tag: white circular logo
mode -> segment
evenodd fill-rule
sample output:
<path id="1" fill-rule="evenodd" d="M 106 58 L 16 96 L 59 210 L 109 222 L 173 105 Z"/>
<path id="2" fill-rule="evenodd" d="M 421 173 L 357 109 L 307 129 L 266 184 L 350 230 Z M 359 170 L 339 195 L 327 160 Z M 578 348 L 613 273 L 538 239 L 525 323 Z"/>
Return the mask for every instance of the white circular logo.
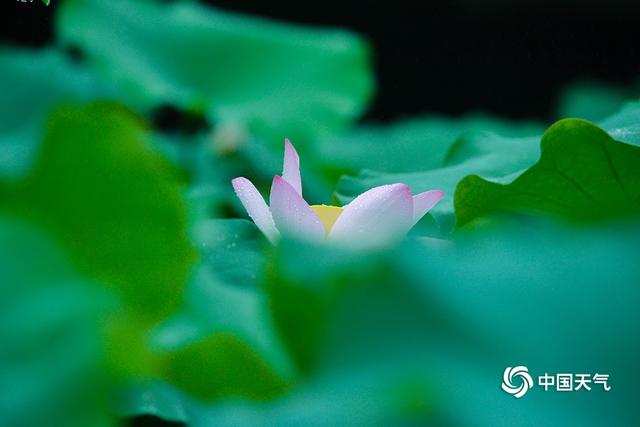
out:
<path id="1" fill-rule="evenodd" d="M 533 380 L 528 371 L 528 368 L 524 366 L 518 366 L 514 367 L 507 367 L 504 372 L 503 376 L 502 389 L 516 398 L 522 397 L 533 385 Z M 514 379 L 520 384 L 514 386 Z"/>

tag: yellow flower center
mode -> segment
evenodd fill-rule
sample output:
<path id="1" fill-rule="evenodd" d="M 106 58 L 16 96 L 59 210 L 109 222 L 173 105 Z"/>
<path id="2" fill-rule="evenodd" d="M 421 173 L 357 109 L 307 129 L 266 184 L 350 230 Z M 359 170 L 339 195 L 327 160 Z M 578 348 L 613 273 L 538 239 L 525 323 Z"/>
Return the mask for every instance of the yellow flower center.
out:
<path id="1" fill-rule="evenodd" d="M 312 205 L 311 207 L 316 214 L 319 218 L 327 234 L 328 234 L 331 229 L 343 210 L 342 207 L 322 205 Z"/>

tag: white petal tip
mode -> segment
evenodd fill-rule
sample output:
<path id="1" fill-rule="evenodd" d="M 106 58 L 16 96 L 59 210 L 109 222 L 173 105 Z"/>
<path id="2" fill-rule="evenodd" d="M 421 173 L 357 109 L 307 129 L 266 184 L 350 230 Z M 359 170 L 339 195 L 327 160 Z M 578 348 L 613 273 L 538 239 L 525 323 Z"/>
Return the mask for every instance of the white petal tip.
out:
<path id="1" fill-rule="evenodd" d="M 444 191 L 438 190 L 431 190 L 416 195 L 413 197 L 414 205 L 414 225 L 442 199 L 445 195 Z"/>
<path id="2" fill-rule="evenodd" d="M 263 198 L 253 184 L 247 179 L 243 177 L 237 177 L 231 181 L 234 191 L 249 215 L 256 225 L 271 242 L 275 243 L 279 237 L 279 233 L 274 224 L 271 213 Z"/>
<path id="3" fill-rule="evenodd" d="M 431 192 L 433 195 L 433 197 L 438 199 L 438 201 L 444 197 L 445 196 L 445 192 L 441 190 L 432 190 Z"/>
<path id="4" fill-rule="evenodd" d="M 243 177 L 237 177 L 233 179 L 232 180 L 231 182 L 234 189 L 249 181 L 249 180 Z"/>
<path id="5" fill-rule="evenodd" d="M 284 145 L 285 153 L 288 154 L 292 155 L 295 160 L 299 163 L 299 157 L 297 151 L 291 142 L 288 138 L 285 138 L 284 143 Z"/>
<path id="6" fill-rule="evenodd" d="M 300 171 L 300 160 L 297 152 L 289 140 L 285 138 L 283 168 L 282 178 L 287 182 L 302 196 L 302 185 Z"/>

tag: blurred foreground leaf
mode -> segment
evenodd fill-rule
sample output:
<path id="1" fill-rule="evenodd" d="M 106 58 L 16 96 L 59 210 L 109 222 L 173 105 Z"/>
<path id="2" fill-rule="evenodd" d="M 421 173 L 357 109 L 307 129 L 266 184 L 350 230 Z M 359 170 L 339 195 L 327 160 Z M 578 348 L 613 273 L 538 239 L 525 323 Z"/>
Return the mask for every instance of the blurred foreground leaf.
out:
<path id="1" fill-rule="evenodd" d="M 58 109 L 48 120 L 40 155 L 31 173 L 25 180 L 7 186 L 1 205 L 3 209 L 44 225 L 65 247 L 83 273 L 115 289 L 124 302 L 123 311 L 109 318 L 106 328 L 110 338 L 109 359 L 112 368 L 127 373 L 153 372 L 159 368 L 152 363 L 145 336 L 151 326 L 175 311 L 181 303 L 184 282 L 195 255 L 187 235 L 186 212 L 174 171 L 147 145 L 145 127 L 133 113 L 116 104 L 95 104 L 87 106 L 69 106 Z"/>
<path id="2" fill-rule="evenodd" d="M 65 427 L 108 426 L 110 422 L 107 379 L 102 371 L 104 362 L 103 339 L 99 321 L 105 310 L 112 303 L 105 292 L 79 275 L 66 258 L 63 251 L 40 231 L 21 222 L 2 216 L 0 220 L 0 332 L 0 425 L 10 427 L 38 427 L 42 426 Z"/>
<path id="3" fill-rule="evenodd" d="M 471 425 L 488 426 L 533 425 L 635 425 L 638 421 L 633 395 L 639 377 L 633 367 L 640 352 L 634 330 L 638 317 L 640 269 L 637 264 L 639 231 L 634 224 L 601 230 L 574 230 L 531 223 L 526 230 L 507 229 L 490 234 L 461 235 L 450 245 L 431 247 L 414 240 L 389 253 L 354 254 L 333 248 L 283 241 L 270 259 L 268 278 L 270 305 L 278 330 L 302 370 L 301 378 L 283 395 L 266 404 L 242 399 L 228 399 L 209 404 L 196 403 L 176 390 L 155 384 L 129 395 L 128 413 L 154 413 L 184 421 L 191 426 L 216 426 L 399 425 Z M 613 392 L 606 393 L 596 387 L 590 392 L 558 393 L 535 387 L 518 400 L 500 390 L 503 369 L 518 364 L 527 365 L 533 375 L 562 372 L 609 374 Z"/>
<path id="4" fill-rule="evenodd" d="M 640 375 L 633 367 L 640 353 L 640 346 L 635 337 L 635 326 L 640 320 L 636 307 L 640 301 L 640 268 L 638 264 L 640 231 L 636 222 L 600 229 L 574 229 L 563 227 L 542 227 L 532 223 L 523 228 L 503 230 L 462 239 L 438 251 L 408 247 L 400 255 L 402 269 L 413 275 L 429 311 L 437 310 L 464 327 L 466 334 L 452 336 L 443 330 L 442 341 L 430 342 L 430 354 L 432 379 L 438 383 L 439 395 L 458 425 L 513 425 L 515 419 L 519 425 L 574 425 L 597 426 L 602 424 L 635 425 L 640 420 L 633 396 Z M 520 399 L 516 399 L 500 390 L 501 375 L 506 366 L 527 365 L 533 375 L 563 373 L 609 373 L 614 388 L 608 394 L 597 386 L 590 392 L 559 393 L 536 386 Z"/>
<path id="5" fill-rule="evenodd" d="M 226 426 L 232 427 L 275 426 L 323 426 L 347 424 L 353 426 L 422 425 L 424 412 L 433 414 L 429 419 L 442 426 L 448 425 L 442 418 L 435 415 L 435 409 L 424 402 L 424 396 L 429 394 L 419 382 L 408 374 L 399 376 L 382 368 L 379 372 L 371 371 L 336 372 L 332 375 L 324 375 L 300 386 L 292 393 L 267 403 L 233 399 L 206 405 L 193 400 L 178 390 L 164 383 L 142 384 L 128 390 L 124 397 L 123 408 L 126 414 L 134 416 L 145 414 L 152 414 L 169 421 L 182 422 L 191 427 Z"/>
<path id="6" fill-rule="evenodd" d="M 60 103 L 75 101 L 86 101 L 102 96 L 106 96 L 109 92 L 104 85 L 98 82 L 86 69 L 71 62 L 62 53 L 52 50 L 21 50 L 2 47 L 0 51 L 0 73 L 3 77 L 0 81 L 0 137 L 0 179 L 10 179 L 15 180 L 25 177 L 38 155 L 45 118 Z"/>
<path id="7" fill-rule="evenodd" d="M 4 203 L 9 209 L 43 223 L 69 247 L 75 261 L 88 274 L 116 287 L 130 306 L 151 317 L 169 313 L 180 303 L 182 287 L 189 267 L 194 258 L 194 253 L 187 239 L 185 208 L 180 193 L 177 178 L 163 159 L 153 152 L 147 144 L 144 126 L 133 113 L 115 104 L 95 104 L 84 107 L 76 106 L 60 108 L 53 114 L 48 122 L 39 158 L 31 174 L 23 181 L 11 187 Z"/>
<path id="8" fill-rule="evenodd" d="M 165 377 L 191 395 L 204 400 L 217 400 L 225 398 L 248 398 L 252 400 L 268 400 L 280 394 L 286 389 L 286 385 L 255 351 L 233 335 L 225 333 L 215 333 L 205 339 L 179 349 L 171 355 Z"/>
<path id="9" fill-rule="evenodd" d="M 637 341 L 633 339 L 640 293 L 637 286 L 640 270 L 634 260 L 638 255 L 638 229 L 625 227 L 583 232 L 531 225 L 527 230 L 509 230 L 455 240 L 453 244 L 436 249 L 415 244 L 407 245 L 396 254 L 397 265 L 385 257 L 346 257 L 336 266 L 326 253 L 297 245 L 281 246 L 273 285 L 277 311 L 298 322 L 278 322 L 284 333 L 311 354 L 311 379 L 334 372 L 357 372 L 395 370 L 398 377 L 413 370 L 413 379 L 424 384 L 422 398 L 432 410 L 424 413 L 425 423 L 434 413 L 455 425 L 512 425 L 515 418 L 523 425 L 598 425 L 613 420 L 615 424 L 630 425 L 637 421 L 632 395 L 638 376 L 631 367 L 640 352 Z M 519 364 L 528 365 L 533 374 L 548 372 L 606 372 L 616 379 L 617 394 L 595 390 L 589 394 L 552 395 L 536 387 L 520 401 L 505 393 L 499 388 L 503 368 Z M 304 316 L 314 302 L 322 303 L 322 316 Z M 318 270 L 309 268 L 308 260 L 314 253 Z M 323 271 L 318 280 L 313 272 Z"/>
<path id="10" fill-rule="evenodd" d="M 242 220 L 210 220 L 198 224 L 194 231 L 194 240 L 203 253 L 203 262 L 194 268 L 186 290 L 185 305 L 179 313 L 160 326 L 154 333 L 153 340 L 155 349 L 167 355 L 167 368 L 164 377 L 199 398 L 205 400 L 218 400 L 222 398 L 241 397 L 263 400 L 282 394 L 292 374 L 289 360 L 274 329 L 264 291 L 258 282 L 263 274 L 263 256 L 259 251 L 263 238 L 252 223 Z"/>

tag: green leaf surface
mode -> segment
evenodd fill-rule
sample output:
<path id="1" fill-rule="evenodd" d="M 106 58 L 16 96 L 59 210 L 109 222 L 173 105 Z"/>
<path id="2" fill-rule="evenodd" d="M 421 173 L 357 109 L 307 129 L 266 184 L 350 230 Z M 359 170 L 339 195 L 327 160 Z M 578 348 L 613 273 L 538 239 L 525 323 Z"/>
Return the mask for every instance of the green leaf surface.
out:
<path id="1" fill-rule="evenodd" d="M 638 319 L 637 304 L 640 298 L 637 282 L 640 272 L 637 264 L 639 231 L 637 226 L 599 230 L 570 229 L 532 224 L 526 229 L 506 229 L 488 234 L 461 235 L 450 245 L 430 248 L 417 241 L 406 243 L 392 253 L 352 254 L 333 248 L 283 241 L 270 258 L 269 291 L 278 328 L 305 370 L 301 379 L 284 394 L 266 404 L 241 398 L 201 405 L 162 383 L 139 387 L 129 397 L 128 414 L 154 413 L 195 426 L 258 425 L 288 426 L 327 425 L 454 425 L 511 426 L 514 420 L 524 420 L 523 425 L 634 425 L 638 422 L 633 391 L 639 378 L 633 367 L 640 352 L 634 329 Z M 596 387 L 590 392 L 559 393 L 535 387 L 519 400 L 499 389 L 504 369 L 515 364 L 526 364 L 534 375 L 562 372 L 609 373 L 613 392 L 606 393 Z"/>
<path id="2" fill-rule="evenodd" d="M 352 253 L 332 250 L 323 246 L 301 247 L 294 244 L 290 247 L 285 240 L 280 246 L 266 279 L 272 316 L 287 349 L 292 356 L 299 370 L 304 374 L 310 374 L 322 361 L 322 354 L 318 354 L 319 341 L 326 331 L 326 324 L 333 301 L 338 298 L 344 287 L 348 285 L 348 279 L 358 274 L 367 275 L 370 270 L 362 268 L 363 258 Z"/>
<path id="3" fill-rule="evenodd" d="M 554 124 L 543 136 L 540 160 L 511 182 L 506 183 L 494 182 L 472 175 L 462 180 L 456 189 L 455 202 L 457 225 L 462 226 L 474 219 L 495 212 L 515 212 L 559 217 L 579 221 L 595 221 L 608 218 L 640 213 L 640 178 L 637 173 L 640 168 L 640 147 L 616 141 L 603 130 L 585 120 L 567 119 Z"/>
<path id="4" fill-rule="evenodd" d="M 223 333 L 219 333 L 175 351 L 169 359 L 166 375 L 169 379 L 191 395 L 203 400 L 215 400 L 225 398 L 247 398 L 253 400 L 267 400 L 283 393 L 287 385 L 266 363 L 256 352 L 235 336 Z"/>
<path id="5" fill-rule="evenodd" d="M 158 327 L 151 338 L 156 351 L 166 354 L 166 370 L 163 377 L 199 398 L 205 400 L 240 397 L 262 400 L 283 394 L 293 374 L 293 368 L 273 325 L 266 296 L 258 282 L 264 273 L 264 260 L 260 248 L 266 242 L 253 224 L 243 220 L 208 220 L 197 224 L 193 232 L 195 244 L 202 250 L 202 263 L 194 268 L 186 290 L 185 304 L 181 311 Z"/>
<path id="6" fill-rule="evenodd" d="M 440 167 L 445 163 L 450 148 L 462 134 L 485 131 L 490 131 L 506 137 L 522 137 L 537 135 L 543 130 L 540 124 L 533 122 L 510 122 L 489 116 L 475 114 L 456 119 L 434 115 L 395 122 L 389 125 L 375 124 L 365 125 L 346 134 L 325 139 L 314 146 L 317 152 L 312 158 L 321 163 L 325 170 L 343 173 L 357 173 L 363 169 L 389 173 L 417 172 Z"/>
<path id="7" fill-rule="evenodd" d="M 84 51 L 93 65 L 130 94 L 134 106 L 148 108 L 170 103 L 186 110 L 203 111 L 214 123 L 236 125 L 269 140 L 281 141 L 285 134 L 301 141 L 344 127 L 361 114 L 371 95 L 373 83 L 369 65 L 368 47 L 356 36 L 341 30 L 314 30 L 241 16 L 207 7 L 196 2 L 182 1 L 168 3 L 145 0 L 133 2 L 118 0 L 70 0 L 63 4 L 58 17 L 57 32 L 62 42 L 77 46 Z"/>
<path id="8" fill-rule="evenodd" d="M 456 119 L 432 116 L 348 129 L 367 107 L 373 88 L 368 45 L 347 31 L 308 28 L 223 12 L 196 1 L 68 0 L 60 5 L 55 26 L 60 46 L 77 48 L 79 61 L 53 50 L 29 51 L 1 49 L 0 120 L 0 426 L 107 427 L 113 423 L 113 394 L 119 395 L 121 416 L 152 415 L 191 426 L 381 426 L 640 425 L 636 402 L 639 312 L 640 102 L 633 102 L 603 120 L 634 92 L 602 85 L 575 85 L 562 100 L 559 113 L 597 121 L 562 120 L 544 132 L 536 122 L 512 122 L 476 114 Z M 211 219 L 243 211 L 229 184 L 232 177 L 247 176 L 266 196 L 273 175 L 281 173 L 283 137 L 290 137 L 300 152 L 305 195 L 311 203 L 328 203 L 338 180 L 337 199 L 344 204 L 375 185 L 406 182 L 416 192 L 441 188 L 447 195 L 398 247 L 372 252 L 356 252 L 284 239 L 272 247 L 249 220 Z M 537 385 L 518 401 L 499 389 L 505 366 L 526 365 L 534 376 L 564 372 L 611 374 L 612 392 L 545 392 Z M 198 133 L 152 132 L 135 111 L 156 118 L 157 108 L 169 106 L 209 122 Z M 455 226 L 473 225 L 488 217 L 513 218 L 519 220 L 472 233 L 450 233 Z M 108 96 L 126 104 L 74 104 Z M 451 237 L 447 242 L 413 238 L 426 234 Z M 628 222 L 603 228 L 602 220 L 622 218 Z M 547 225 L 549 217 L 569 220 Z M 165 156 L 183 169 L 181 173 L 166 161 Z"/>
<path id="9" fill-rule="evenodd" d="M 315 426 L 340 425 L 347 423 L 352 426 L 393 425 L 418 425 L 426 419 L 425 414 L 431 414 L 428 418 L 438 425 L 447 425 L 423 399 L 426 392 L 420 381 L 408 374 L 398 377 L 387 370 L 364 372 L 339 372 L 325 375 L 300 386 L 292 393 L 266 403 L 235 399 L 208 405 L 195 401 L 174 388 L 163 383 L 137 384 L 129 389 L 124 397 L 127 402 L 122 407 L 130 415 L 153 414 L 167 420 L 184 423 L 188 426 L 254 426 L 258 425 L 281 426 Z"/>
<path id="10" fill-rule="evenodd" d="M 638 227 L 582 231 L 532 225 L 526 229 L 511 229 L 455 240 L 453 244 L 435 249 L 415 243 L 408 244 L 396 253 L 396 266 L 380 257 L 345 257 L 352 269 L 332 268 L 330 263 L 317 263 L 324 272 L 316 281 L 305 261 L 314 254 L 323 260 L 329 257 L 326 253 L 317 254 L 317 248 L 294 245 L 281 246 L 275 285 L 292 298 L 279 298 L 288 312 L 303 314 L 305 310 L 295 297 L 295 289 L 313 290 L 313 299 L 325 302 L 324 316 L 313 318 L 322 323 L 322 328 L 306 328 L 308 348 L 315 357 L 312 371 L 326 376 L 335 369 L 341 372 L 366 371 L 368 365 L 378 372 L 389 366 L 399 378 L 406 369 L 413 370 L 416 381 L 424 381 L 422 400 L 436 409 L 426 413 L 425 425 L 434 414 L 448 421 L 447 425 L 512 425 L 514 419 L 525 419 L 524 425 L 584 424 L 597 426 L 612 416 L 619 425 L 633 424 L 635 419 L 633 393 L 637 376 L 631 367 L 640 350 L 636 341 L 632 339 L 640 294 L 636 285 L 640 272 L 636 262 Z M 517 400 L 501 391 L 499 385 L 503 369 L 514 364 L 527 364 L 534 375 L 546 372 L 605 372 L 616 378 L 619 395 L 615 396 L 596 390 L 590 394 L 552 395 L 536 387 L 523 399 Z M 300 326 L 282 322 L 280 326 L 301 336 Z"/>
<path id="11" fill-rule="evenodd" d="M 474 132 L 462 135 L 448 150 L 442 166 L 422 171 L 407 173 L 388 173 L 371 170 L 363 170 L 356 177 L 345 176 L 340 179 L 337 189 L 337 197 L 340 202 L 346 203 L 362 192 L 375 186 L 397 182 L 403 182 L 410 186 L 415 193 L 437 188 L 445 191 L 445 198 L 430 212 L 436 220 L 440 228 L 440 233 L 446 234 L 453 229 L 456 222 L 454 211 L 454 195 L 461 191 L 456 202 L 456 209 L 486 209 L 482 207 L 493 204 L 479 194 L 472 200 L 464 201 L 474 193 L 467 183 L 490 182 L 498 189 L 500 184 L 507 185 L 535 164 L 540 158 L 540 139 L 534 136 L 530 137 L 507 138 L 499 135 L 483 132 Z M 601 126 L 615 138 L 628 144 L 640 145 L 640 102 L 626 104 L 620 111 L 601 122 Z M 563 151 L 568 158 L 577 156 L 581 158 L 592 155 L 581 151 L 572 151 L 577 145 L 566 146 Z M 458 220 L 459 226 L 473 219 L 463 211 L 463 220 Z M 455 190 L 462 181 L 461 190 Z M 593 217 L 598 217 L 599 207 Z M 478 212 L 474 217 L 488 212 Z M 578 213 L 586 217 L 590 213 Z M 592 160 L 582 159 L 587 162 Z"/>
<path id="12" fill-rule="evenodd" d="M 0 51 L 0 73 L 3 77 L 0 81 L 0 137 L 0 179 L 8 179 L 17 180 L 24 177 L 29 171 L 38 155 L 45 119 L 48 113 L 60 103 L 74 101 L 85 101 L 98 97 L 107 95 L 111 92 L 84 68 L 71 62 L 61 53 L 51 49 L 41 50 L 25 50 L 3 47 Z"/>
<path id="13" fill-rule="evenodd" d="M 165 161 L 150 149 L 143 123 L 129 111 L 115 104 L 95 104 L 87 106 L 71 106 L 58 109 L 48 121 L 39 158 L 30 175 L 23 181 L 10 188 L 8 197 L 3 204 L 20 214 L 44 223 L 70 250 L 73 258 L 85 273 L 117 288 L 131 308 L 152 318 L 171 313 L 180 302 L 181 290 L 195 253 L 187 240 L 186 213 L 176 176 Z"/>
<path id="14" fill-rule="evenodd" d="M 477 132 L 463 135 L 450 147 L 443 166 L 418 172 L 404 173 L 388 173 L 364 170 L 354 177 L 342 176 L 337 189 L 337 197 L 340 202 L 347 203 L 359 194 L 376 186 L 393 183 L 405 183 L 416 193 L 434 189 L 444 190 L 445 196 L 430 212 L 440 226 L 440 233 L 447 234 L 453 227 L 455 222 L 453 204 L 455 189 L 459 181 L 469 174 L 476 173 L 484 176 L 501 177 L 516 173 L 534 163 L 539 154 L 538 141 L 536 137 L 508 138 L 485 132 Z"/>
<path id="15" fill-rule="evenodd" d="M 3 215 L 0 219 L 0 331 L 0 387 L 2 398 L 0 409 L 0 425 L 7 426 L 37 427 L 44 425 L 56 427 L 108 426 L 111 420 L 105 396 L 110 390 L 103 372 L 103 337 L 100 331 L 99 320 L 103 314 L 113 303 L 105 292 L 77 272 L 62 249 L 39 229 Z"/>
<path id="16" fill-rule="evenodd" d="M 291 367 L 270 319 L 267 302 L 262 292 L 223 283 L 218 280 L 204 268 L 199 268 L 195 272 L 189 286 L 186 306 L 178 314 L 162 324 L 152 335 L 152 344 L 155 349 L 166 356 L 166 370 L 161 376 L 201 399 L 210 400 L 233 397 L 244 397 L 261 400 L 281 394 L 287 386 L 287 381 L 291 376 Z"/>
<path id="17" fill-rule="evenodd" d="M 400 256 L 402 270 L 411 274 L 430 311 L 436 310 L 463 327 L 464 335 L 441 330 L 439 339 L 430 342 L 431 363 L 426 356 L 421 362 L 431 366 L 440 396 L 447 404 L 455 425 L 512 425 L 514 420 L 522 420 L 521 425 L 583 425 L 596 426 L 602 424 L 633 425 L 639 421 L 632 393 L 639 376 L 632 367 L 640 351 L 638 341 L 634 339 L 640 290 L 637 285 L 640 272 L 637 261 L 639 230 L 636 224 L 628 227 L 590 228 L 545 227 L 528 224 L 458 240 L 453 244 L 435 251 L 429 248 L 408 247 Z M 600 386 L 587 393 L 572 392 L 564 394 L 535 387 L 521 399 L 515 399 L 499 390 L 500 377 L 506 366 L 527 365 L 533 376 L 565 372 L 609 374 L 616 391 L 605 393 Z"/>
<path id="18" fill-rule="evenodd" d="M 259 280 L 264 271 L 264 250 L 267 243 L 263 236 L 252 222 L 245 220 L 228 219 L 230 220 L 203 220 L 193 226 L 193 239 L 201 252 L 203 261 L 207 269 L 220 280 L 241 289 L 255 290 L 259 288 Z"/>

